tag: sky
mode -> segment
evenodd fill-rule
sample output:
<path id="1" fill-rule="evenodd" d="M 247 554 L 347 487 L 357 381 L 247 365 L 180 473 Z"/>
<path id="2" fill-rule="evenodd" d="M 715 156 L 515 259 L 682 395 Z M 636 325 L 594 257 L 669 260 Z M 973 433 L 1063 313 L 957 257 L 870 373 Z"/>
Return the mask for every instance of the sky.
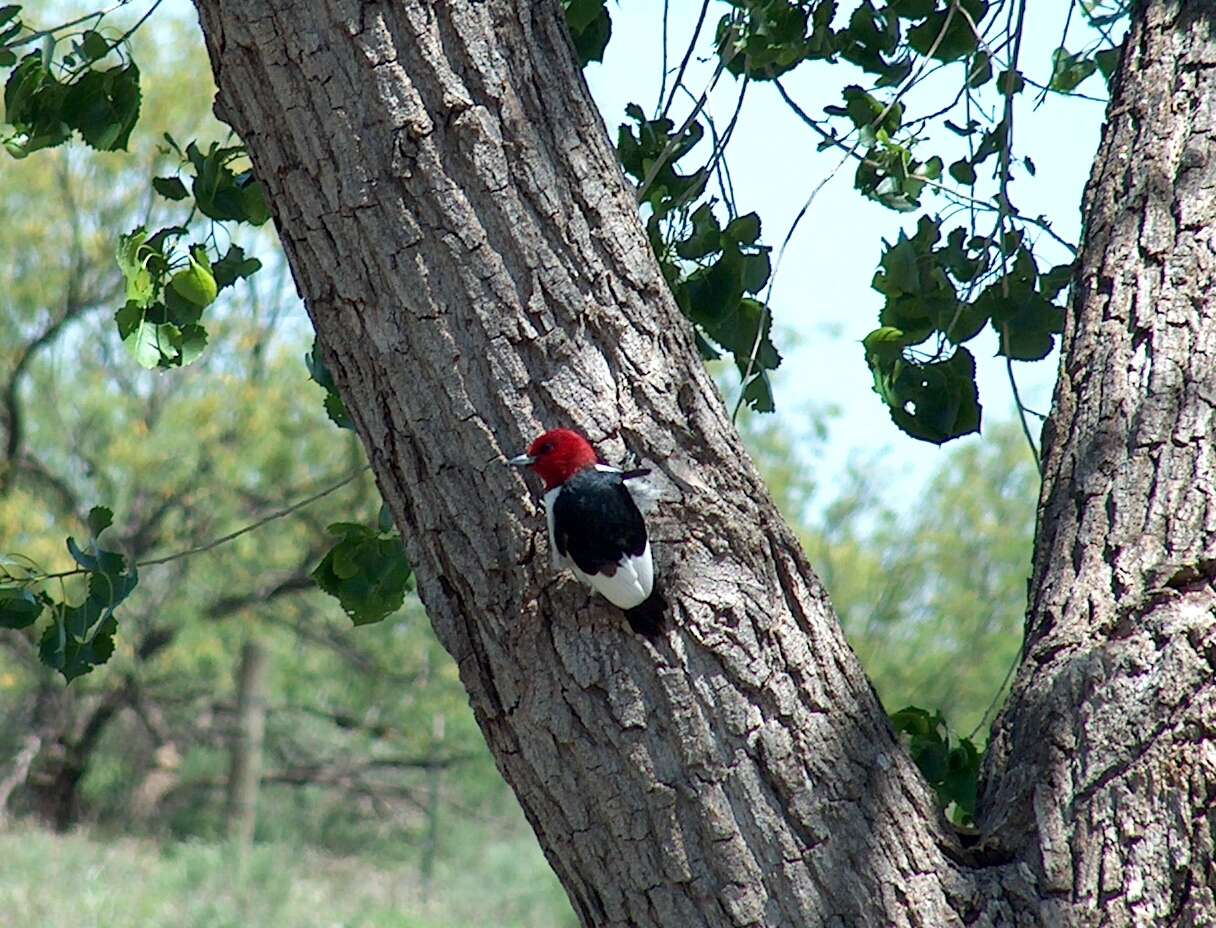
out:
<path id="1" fill-rule="evenodd" d="M 852 187 L 852 165 L 837 171 L 840 153 L 816 151 L 817 138 L 794 116 L 770 84 L 752 83 L 728 155 L 739 211 L 758 211 L 764 224 L 763 242 L 777 247 L 812 190 L 828 178 L 796 231 L 777 272 L 771 302 L 784 362 L 774 382 L 778 417 L 796 435 L 805 430 L 810 409 L 835 406 L 828 443 L 814 463 L 821 483 L 841 478 L 850 456 L 881 460 L 896 498 L 914 502 L 917 487 L 943 457 L 943 449 L 907 437 L 895 427 L 872 388 L 859 341 L 876 326 L 882 297 L 870 287 L 884 238 L 893 242 L 901 227 L 913 231 L 918 213 L 898 214 L 862 198 Z M 1023 172 L 1011 187 L 1011 197 L 1025 215 L 1046 215 L 1062 238 L 1075 243 L 1080 235 L 1080 200 L 1103 122 L 1103 103 L 1053 95 L 1039 108 L 1029 90 L 1018 98 L 1014 121 L 1016 149 L 1032 156 L 1037 168 L 1034 178 Z M 614 31 L 603 63 L 589 65 L 586 78 L 614 139 L 627 102 L 636 101 L 649 113 L 654 109 L 662 66 L 661 5 L 653 0 L 623 0 L 610 4 Z M 1068 4 L 1058 0 L 1029 0 L 1021 59 L 1022 70 L 1044 83 L 1051 72 L 1051 53 L 1060 43 Z M 800 67 L 782 81 L 804 110 L 818 116 L 824 104 L 838 103 L 840 88 L 849 81 L 866 82 L 858 69 L 813 64 Z M 987 423 L 1009 419 L 1015 412 L 1004 359 L 995 357 L 997 339 L 986 334 L 969 346 L 977 358 L 979 390 Z M 1013 365 L 1025 405 L 1046 413 L 1059 359 L 1055 352 L 1043 361 Z M 700 0 L 670 0 L 669 64 L 678 64 L 694 25 Z M 699 94 L 713 73 L 707 38 L 726 5 L 714 2 L 686 84 Z M 722 124 L 728 122 L 739 92 L 734 77 L 723 75 L 706 108 Z M 1065 250 L 1047 240 L 1035 247 L 1042 266 L 1070 260 Z M 1077 89 L 1099 98 L 1106 89 L 1097 75 Z M 672 110 L 677 125 L 692 108 L 687 98 Z M 1066 44 L 1075 51 L 1082 33 L 1074 24 Z M 937 100 L 942 94 L 929 84 L 920 99 Z M 935 196 L 921 201 L 934 210 Z M 1036 438 L 1039 423 L 1030 420 Z"/>

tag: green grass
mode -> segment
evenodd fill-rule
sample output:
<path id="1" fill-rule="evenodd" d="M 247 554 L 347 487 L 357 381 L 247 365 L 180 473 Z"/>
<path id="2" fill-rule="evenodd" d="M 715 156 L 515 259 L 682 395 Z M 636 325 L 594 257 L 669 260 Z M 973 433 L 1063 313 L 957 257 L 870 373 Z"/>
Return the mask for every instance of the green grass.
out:
<path id="1" fill-rule="evenodd" d="M 329 856 L 303 848 L 281 845 L 257 845 L 242 863 L 227 845 L 196 842 L 167 843 L 81 832 L 61 836 L 19 825 L 0 834 L 0 928 L 295 928 L 450 928 L 485 925 L 509 928 L 568 928 L 576 924 L 568 903 L 531 836 L 486 841 L 460 859 L 442 861 L 425 900 L 414 867 L 378 867 L 374 861 Z"/>

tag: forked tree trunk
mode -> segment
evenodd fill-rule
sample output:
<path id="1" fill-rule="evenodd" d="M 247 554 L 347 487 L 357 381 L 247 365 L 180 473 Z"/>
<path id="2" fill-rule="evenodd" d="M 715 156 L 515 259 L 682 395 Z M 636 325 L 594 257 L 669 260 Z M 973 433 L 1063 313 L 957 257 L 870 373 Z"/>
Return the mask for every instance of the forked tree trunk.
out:
<path id="1" fill-rule="evenodd" d="M 197 0 L 219 88 L 218 110 L 242 134 L 269 193 L 295 279 L 409 550 L 435 630 L 456 659 L 483 732 L 584 924 L 599 926 L 893 925 L 1034 924 L 1095 911 L 1082 893 L 1075 901 L 1041 862 L 1030 809 L 1052 801 L 1066 855 L 1078 799 L 1063 788 L 1026 799 L 1020 761 L 1043 753 L 1039 731 L 1007 724 L 990 794 L 1012 790 L 1000 810 L 988 805 L 995 854 L 974 860 L 942 821 L 927 787 L 896 740 L 803 554 L 772 505 L 742 448 L 653 261 L 628 189 L 573 58 L 556 0 L 356 2 Z M 629 633 L 618 613 L 551 571 L 535 489 L 501 464 L 542 427 L 578 425 L 613 459 L 634 450 L 660 474 L 667 495 L 652 525 L 658 562 L 673 607 L 672 630 L 654 646 Z M 1047 585 L 1060 513 L 1050 500 L 1071 447 L 1111 419 L 1092 409 L 1076 434 L 1054 440 L 1037 581 Z M 1192 399 L 1159 412 L 1210 436 L 1210 370 Z M 1094 359 L 1083 351 L 1091 309 L 1083 298 L 1065 360 L 1066 377 L 1082 379 Z M 1188 526 L 1186 557 L 1211 548 L 1213 510 L 1170 515 Z M 1087 626 L 1077 648 L 1103 656 L 1127 624 Z M 1212 345 L 1211 315 L 1192 304 L 1176 337 Z M 1181 770 L 1194 781 L 1212 729 L 1186 728 L 1196 746 Z M 1016 699 L 1032 698 L 1047 662 L 1024 668 Z M 1092 722 L 1085 706 L 1073 704 L 1063 720 L 1071 732 Z M 1187 823 L 1207 799 L 1189 793 L 1175 807 Z M 1143 345 L 1168 327 L 1145 306 Z M 1138 694 L 1116 687 L 1101 708 L 1113 713 Z M 1132 466 L 1121 432 L 1111 460 Z M 1114 801 L 1101 777 L 1087 800 Z M 1128 326 L 1103 336 L 1132 348 Z M 1035 768 L 1044 775 L 1057 769 L 1045 754 Z M 1200 866 L 1198 852 L 1174 868 Z M 1187 706 L 1202 709 L 1198 684 Z"/>

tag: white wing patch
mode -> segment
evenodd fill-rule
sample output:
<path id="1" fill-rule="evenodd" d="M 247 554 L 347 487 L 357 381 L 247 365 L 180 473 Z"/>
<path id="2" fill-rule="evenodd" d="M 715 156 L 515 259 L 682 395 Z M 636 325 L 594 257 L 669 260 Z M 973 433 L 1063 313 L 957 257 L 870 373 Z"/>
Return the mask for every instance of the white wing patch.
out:
<path id="1" fill-rule="evenodd" d="M 554 522 L 553 507 L 561 486 L 548 490 L 543 496 L 552 561 L 555 568 L 569 570 L 577 579 L 598 592 L 619 608 L 628 609 L 639 605 L 648 598 L 653 589 L 654 571 L 649 541 L 640 555 L 623 557 L 613 576 L 584 574 L 570 559 L 559 554 L 554 537 Z M 600 466 L 604 471 L 616 469 Z"/>

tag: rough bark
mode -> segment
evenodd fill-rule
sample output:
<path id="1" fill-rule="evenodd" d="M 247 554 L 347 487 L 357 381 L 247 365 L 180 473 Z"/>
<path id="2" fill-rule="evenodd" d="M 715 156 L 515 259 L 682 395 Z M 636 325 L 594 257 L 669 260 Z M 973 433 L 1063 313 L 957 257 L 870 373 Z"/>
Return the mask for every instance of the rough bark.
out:
<path id="1" fill-rule="evenodd" d="M 405 538 L 435 630 L 456 661 L 487 740 L 585 926 L 1059 924 L 1083 912 L 1084 896 L 1061 893 L 1048 855 L 1035 856 L 1034 806 L 1015 785 L 1059 768 L 1039 742 L 1041 722 L 1007 715 L 988 805 L 995 855 L 972 859 L 942 822 L 927 788 L 896 742 L 818 583 L 746 457 L 656 268 L 627 186 L 573 60 L 557 3 L 520 0 L 389 3 L 197 0 L 220 93 L 216 107 L 247 144 L 267 188 L 287 259 L 383 491 Z M 655 646 L 629 633 L 617 612 L 551 572 L 535 488 L 501 465 L 543 426 L 577 425 L 612 459 L 630 449 L 655 468 L 666 494 L 652 525 L 659 572 L 665 578 L 673 627 Z M 1068 424 L 1052 444 L 1036 582 L 1051 591 L 1061 532 L 1048 524 L 1075 505 L 1064 459 Z M 1033 704 L 1042 672 L 1062 651 L 1041 650 L 1051 630 L 1032 623 L 1031 663 L 1016 698 Z M 1066 790 L 1039 794 L 1057 805 L 1056 821 L 1109 800 L 1113 782 L 1098 774 L 1087 800 Z M 1083 299 L 1066 347 L 1067 376 L 1082 375 L 1098 350 L 1086 338 Z M 1106 661 L 1102 628 L 1077 612 L 1074 652 Z M 1089 442 L 1129 469 L 1127 432 Z M 1138 694 L 1116 685 L 1094 706 L 1112 715 Z M 1179 305 L 1189 345 L 1204 339 L 1196 306 Z M 1062 394 L 1059 422 L 1094 403 L 1087 393 Z M 1148 345 L 1169 324 L 1143 306 Z M 1159 413 L 1183 434 L 1183 398 Z M 1108 413 L 1086 411 L 1078 429 L 1109 427 Z M 1070 705 L 1062 727 L 1070 732 L 1092 719 Z M 1171 513 L 1190 540 L 1204 519 Z M 1179 815 L 1195 828 L 1193 796 L 1178 803 Z M 1104 334 L 1131 349 L 1133 331 Z"/>
<path id="2" fill-rule="evenodd" d="M 983 805 L 990 841 L 1026 861 L 1038 878 L 1048 924 L 1090 918 L 1111 924 L 1192 925 L 1216 923 L 1213 848 L 1216 801 L 1216 294 L 1216 9 L 1201 0 L 1148 3 L 1129 37 L 1084 204 L 1086 235 L 1066 330 L 1052 416 L 1044 433 L 1044 469 L 1023 666 L 997 730 Z"/>

